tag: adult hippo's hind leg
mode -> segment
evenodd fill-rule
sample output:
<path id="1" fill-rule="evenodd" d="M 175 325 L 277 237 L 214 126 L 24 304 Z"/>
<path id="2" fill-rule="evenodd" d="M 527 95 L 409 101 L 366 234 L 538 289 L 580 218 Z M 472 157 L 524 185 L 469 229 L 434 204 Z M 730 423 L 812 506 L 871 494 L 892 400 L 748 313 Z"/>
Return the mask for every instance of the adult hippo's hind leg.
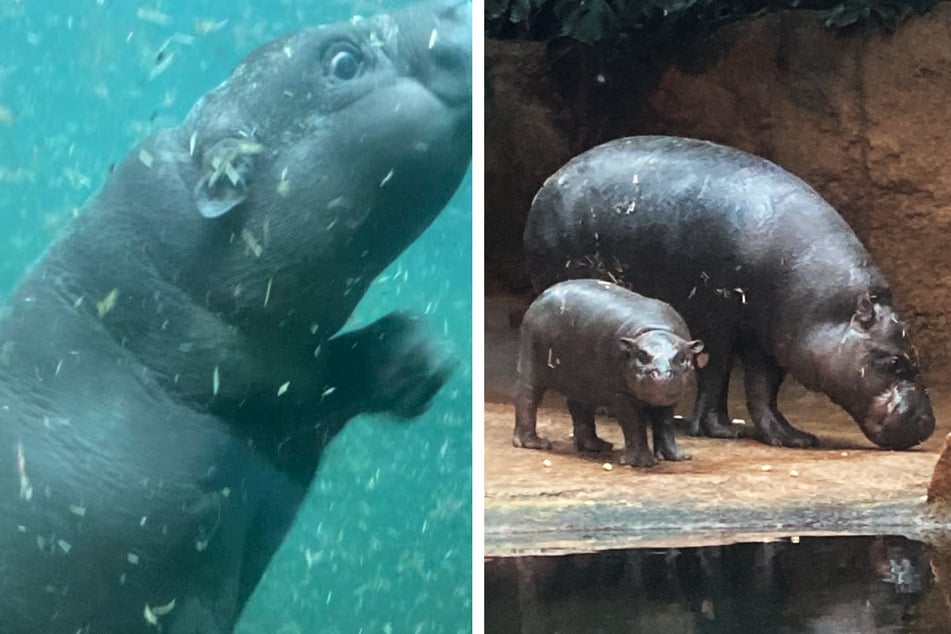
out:
<path id="1" fill-rule="evenodd" d="M 613 448 L 613 444 L 600 438 L 596 435 L 595 408 L 571 399 L 567 399 L 567 407 L 572 418 L 573 425 L 574 443 L 577 451 L 598 452 L 609 451 Z"/>
<path id="2" fill-rule="evenodd" d="M 517 383 L 515 400 L 516 420 L 512 442 L 515 447 L 534 449 L 551 449 L 551 441 L 537 435 L 537 410 L 546 389 L 537 387 L 527 378 L 520 376 Z"/>
<path id="3" fill-rule="evenodd" d="M 673 407 L 649 407 L 648 414 L 652 425 L 653 453 L 659 459 L 670 461 L 677 461 L 690 460 L 692 456 L 688 453 L 679 451 L 676 446 L 672 423 L 673 415 Z"/>
<path id="4" fill-rule="evenodd" d="M 768 355 L 755 343 L 748 343 L 740 348 L 739 352 L 744 370 L 744 378 L 747 406 L 752 420 L 764 443 L 784 447 L 811 447 L 816 445 L 817 439 L 815 435 L 795 429 L 778 410 L 777 403 L 778 392 L 785 375 L 784 371 L 778 366 L 774 358 Z"/>

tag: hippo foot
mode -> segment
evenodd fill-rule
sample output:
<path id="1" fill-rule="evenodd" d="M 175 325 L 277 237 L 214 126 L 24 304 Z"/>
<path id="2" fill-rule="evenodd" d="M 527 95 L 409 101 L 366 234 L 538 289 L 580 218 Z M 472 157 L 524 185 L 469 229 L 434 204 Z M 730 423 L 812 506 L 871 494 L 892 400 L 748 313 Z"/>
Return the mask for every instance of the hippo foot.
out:
<path id="1" fill-rule="evenodd" d="M 698 421 L 692 422 L 687 434 L 694 436 L 703 436 L 712 438 L 731 439 L 738 438 L 742 433 L 742 426 L 731 424 L 729 417 L 712 414 L 702 418 Z"/>
<path id="2" fill-rule="evenodd" d="M 658 462 L 654 455 L 645 450 L 636 450 L 628 449 L 623 452 L 619 462 L 624 465 L 629 465 L 638 468 L 649 468 L 655 466 Z"/>
<path id="3" fill-rule="evenodd" d="M 676 449 L 671 450 L 663 449 L 655 451 L 655 456 L 658 460 L 671 461 L 687 461 L 692 459 L 692 454 L 685 452 L 676 450 Z"/>
<path id="4" fill-rule="evenodd" d="M 368 350 L 373 350 L 374 357 L 369 369 L 362 379 L 370 387 L 369 392 L 373 395 L 371 411 L 385 411 L 402 418 L 413 418 L 423 413 L 429 406 L 432 399 L 449 378 L 457 365 L 455 360 L 429 337 L 424 321 L 405 314 L 396 312 L 387 315 L 360 332 Z"/>
<path id="5" fill-rule="evenodd" d="M 763 434 L 760 440 L 766 444 L 779 447 L 796 448 L 808 448 L 815 447 L 818 443 L 818 438 L 814 435 L 810 433 L 801 431 L 790 426 L 788 428 Z"/>
<path id="6" fill-rule="evenodd" d="M 550 441 L 541 437 L 536 434 L 524 434 L 520 435 L 516 433 L 513 436 L 512 441 L 513 447 L 532 449 L 550 450 L 552 446 Z"/>
<path id="7" fill-rule="evenodd" d="M 584 452 L 602 452 L 611 451 L 613 447 L 613 444 L 596 436 L 589 438 L 583 438 L 575 435 L 574 443 L 577 450 Z"/>

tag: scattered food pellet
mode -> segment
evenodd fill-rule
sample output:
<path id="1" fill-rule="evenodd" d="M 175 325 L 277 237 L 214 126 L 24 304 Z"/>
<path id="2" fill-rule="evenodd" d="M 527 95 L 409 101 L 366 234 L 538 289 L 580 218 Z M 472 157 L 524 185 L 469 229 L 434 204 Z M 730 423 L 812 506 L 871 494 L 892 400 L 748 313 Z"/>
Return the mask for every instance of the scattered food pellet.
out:
<path id="1" fill-rule="evenodd" d="M 799 474 L 798 470 L 793 469 L 789 471 L 789 475 L 792 477 L 797 477 L 800 475 Z"/>
<path id="2" fill-rule="evenodd" d="M 613 469 L 613 465 L 610 463 L 604 463 L 602 466 L 602 468 L 606 471 L 610 471 Z"/>
<path id="3" fill-rule="evenodd" d="M 771 465 L 765 464 L 761 466 L 761 470 L 764 472 L 768 472 L 772 470 L 773 468 Z"/>
<path id="4" fill-rule="evenodd" d="M 733 424 L 740 425 L 745 425 L 746 423 L 744 419 L 739 418 L 735 418 L 731 420 L 732 425 Z"/>
<path id="5" fill-rule="evenodd" d="M 552 466 L 552 462 L 548 459 L 544 459 L 542 463 L 544 467 L 550 467 Z"/>
<path id="6" fill-rule="evenodd" d="M 795 535 L 790 538 L 791 543 L 796 544 L 800 543 L 800 537 Z"/>
<path id="7" fill-rule="evenodd" d="M 847 457 L 849 455 L 847 451 L 844 451 L 839 454 L 843 457 Z"/>

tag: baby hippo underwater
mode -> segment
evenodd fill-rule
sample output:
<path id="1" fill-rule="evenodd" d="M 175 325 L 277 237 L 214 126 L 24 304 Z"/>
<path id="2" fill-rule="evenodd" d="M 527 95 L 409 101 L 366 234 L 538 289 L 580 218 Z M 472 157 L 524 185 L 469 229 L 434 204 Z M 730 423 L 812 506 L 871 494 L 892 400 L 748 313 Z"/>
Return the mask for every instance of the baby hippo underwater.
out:
<path id="1" fill-rule="evenodd" d="M 522 322 L 516 394 L 516 418 L 513 446 L 549 450 L 551 443 L 536 434 L 537 407 L 548 388 L 564 394 L 573 423 L 575 447 L 580 451 L 610 451 L 611 444 L 597 437 L 595 427 L 595 407 L 605 405 L 617 416 L 626 443 L 621 462 L 637 467 L 652 467 L 660 459 L 674 461 L 690 459 L 690 455 L 677 451 L 671 424 L 673 407 L 683 395 L 696 367 L 702 367 L 707 359 L 701 340 L 692 340 L 683 318 L 667 304 L 632 292 L 610 283 L 594 280 L 572 280 L 556 284 L 543 292 L 529 307 Z M 652 423 L 653 454 L 647 444 L 645 421 Z"/>

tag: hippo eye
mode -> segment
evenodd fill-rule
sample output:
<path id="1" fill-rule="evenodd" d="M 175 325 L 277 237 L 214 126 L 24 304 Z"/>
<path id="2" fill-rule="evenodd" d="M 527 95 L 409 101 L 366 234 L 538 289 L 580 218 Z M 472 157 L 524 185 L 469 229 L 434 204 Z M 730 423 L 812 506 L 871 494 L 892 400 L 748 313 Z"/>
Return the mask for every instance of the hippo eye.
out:
<path id="1" fill-rule="evenodd" d="M 637 362 L 643 365 L 646 365 L 652 362 L 653 358 L 649 353 L 643 350 L 638 350 L 636 357 Z"/>
<path id="2" fill-rule="evenodd" d="M 328 70 L 331 75 L 340 80 L 349 80 L 355 77 L 360 73 L 361 61 L 358 51 L 348 46 L 331 50 L 329 54 Z"/>

